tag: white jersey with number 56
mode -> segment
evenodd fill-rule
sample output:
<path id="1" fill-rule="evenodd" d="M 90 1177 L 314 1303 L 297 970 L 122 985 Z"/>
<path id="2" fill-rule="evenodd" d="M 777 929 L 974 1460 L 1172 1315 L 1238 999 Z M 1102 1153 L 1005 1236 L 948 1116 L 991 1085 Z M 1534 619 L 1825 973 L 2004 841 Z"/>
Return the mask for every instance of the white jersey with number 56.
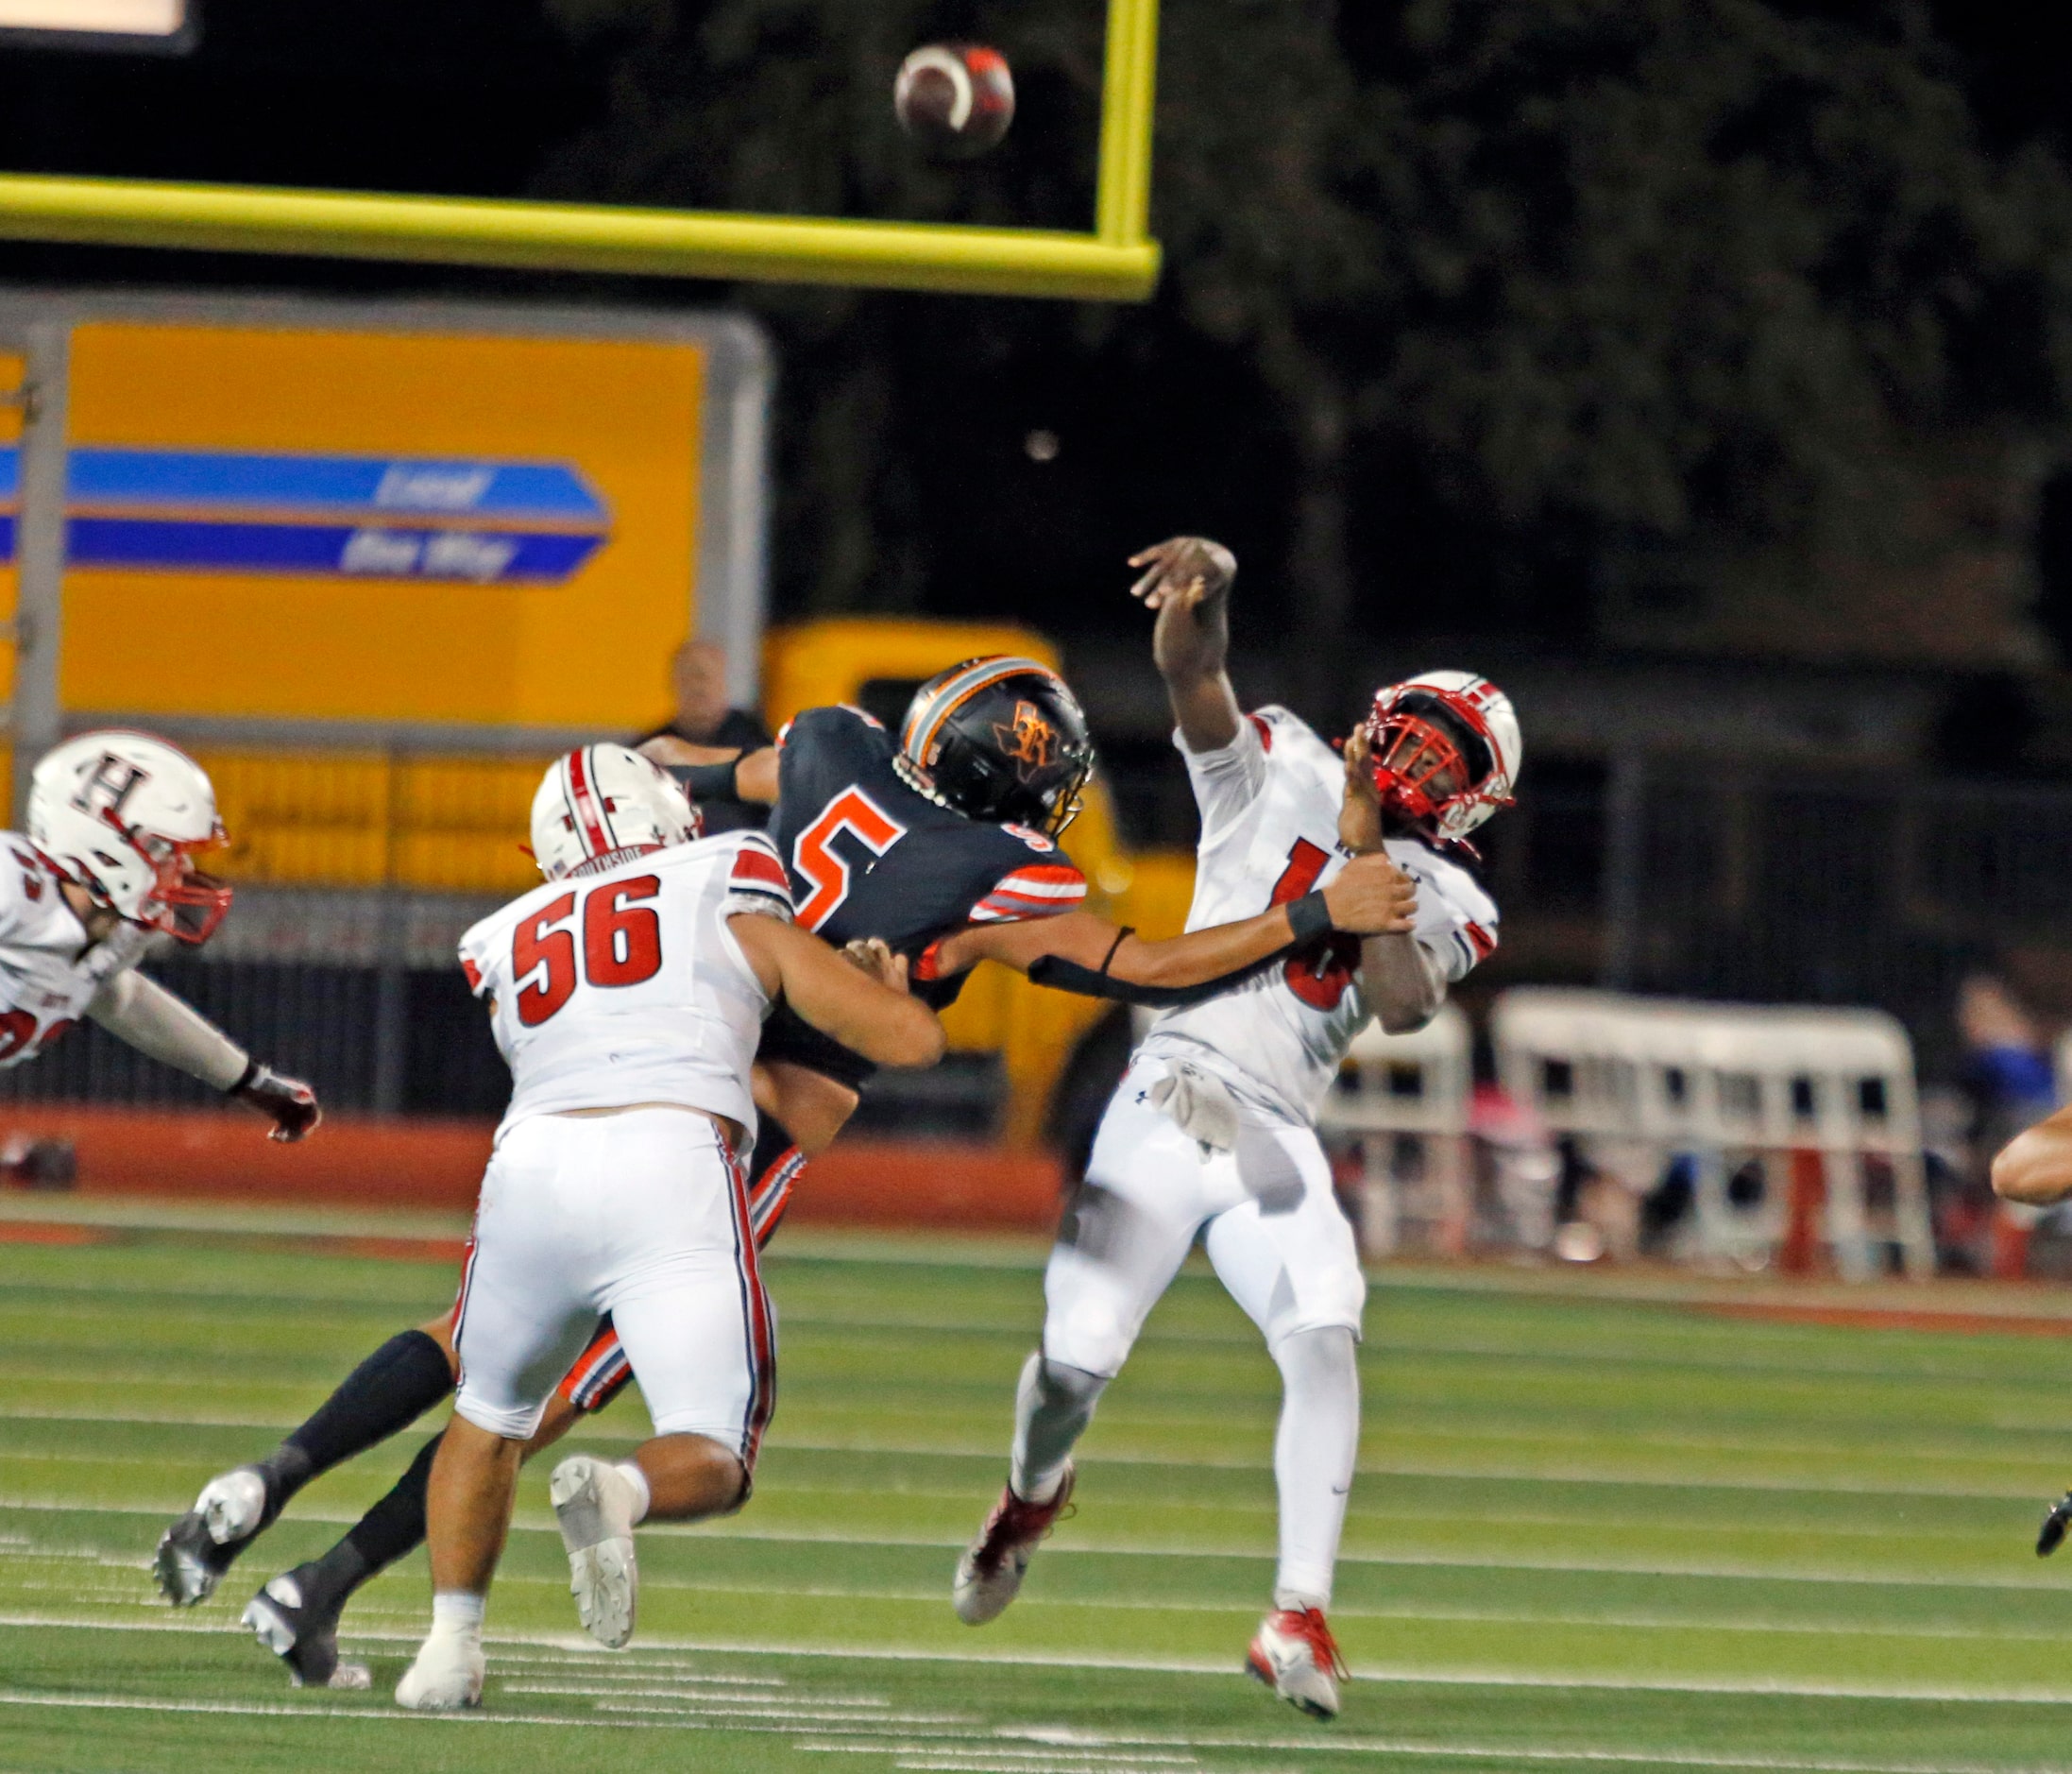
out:
<path id="1" fill-rule="evenodd" d="M 673 1103 L 733 1119 L 753 1137 L 756 1120 L 748 1078 L 770 1001 L 728 928 L 732 916 L 752 912 L 791 917 L 789 881 L 775 849 L 759 832 L 739 832 L 659 849 L 597 873 L 547 883 L 481 921 L 464 935 L 458 952 L 474 993 L 492 1000 L 494 1039 L 513 1071 L 513 1096 L 498 1135 L 531 1116 L 643 1103 Z"/>
<path id="2" fill-rule="evenodd" d="M 1230 746 L 1197 754 L 1175 735 L 1188 768 L 1202 821 L 1188 930 L 1246 918 L 1329 884 L 1348 860 L 1336 835 L 1345 781 L 1343 760 L 1302 722 L 1284 708 L 1269 707 L 1244 717 Z M 1370 1015 L 1357 983 L 1358 938 L 1331 934 L 1210 1000 L 1163 1013 L 1143 1046 L 1146 1053 L 1193 1063 L 1225 1082 L 1242 1104 L 1270 1118 L 1302 1126 L 1312 1123 L 1351 1041 Z M 1496 947 L 1497 907 L 1465 868 L 1415 840 L 1389 839 L 1385 846 L 1390 861 L 1418 882 L 1415 937 L 1435 957 L 1444 980 L 1456 982 Z"/>

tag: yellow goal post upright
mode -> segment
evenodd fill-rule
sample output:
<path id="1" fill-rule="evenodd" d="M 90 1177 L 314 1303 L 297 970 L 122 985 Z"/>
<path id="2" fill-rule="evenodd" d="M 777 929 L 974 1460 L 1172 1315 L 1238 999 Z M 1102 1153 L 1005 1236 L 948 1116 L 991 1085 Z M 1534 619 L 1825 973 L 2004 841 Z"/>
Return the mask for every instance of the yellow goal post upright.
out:
<path id="1" fill-rule="evenodd" d="M 1147 230 L 1159 0 L 1109 0 L 1095 224 L 1092 232 L 807 217 L 17 174 L 0 175 L 0 239 L 719 279 L 770 281 L 966 293 L 1137 301 L 1148 298 L 1160 273 L 1160 248 Z"/>

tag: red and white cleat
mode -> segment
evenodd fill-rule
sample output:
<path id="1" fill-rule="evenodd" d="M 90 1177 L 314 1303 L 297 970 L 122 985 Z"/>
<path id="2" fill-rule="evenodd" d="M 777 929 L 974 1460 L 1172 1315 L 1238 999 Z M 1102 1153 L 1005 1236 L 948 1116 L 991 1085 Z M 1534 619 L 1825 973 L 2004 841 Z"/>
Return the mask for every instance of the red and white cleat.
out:
<path id="1" fill-rule="evenodd" d="M 1249 1647 L 1247 1671 L 1302 1712 L 1320 1719 L 1335 1718 L 1340 1707 L 1338 1682 L 1350 1677 L 1322 1611 L 1308 1609 L 1299 1611 L 1278 1610 L 1266 1615 Z"/>
<path id="2" fill-rule="evenodd" d="M 960 1620 L 976 1627 L 995 1619 L 1017 1595 L 1035 1546 L 1047 1535 L 1068 1504 L 1075 1483 L 1075 1469 L 1068 1461 L 1055 1494 L 1044 1503 L 1029 1502 L 1006 1488 L 977 1537 L 960 1560 L 953 1586 L 953 1603 Z"/>

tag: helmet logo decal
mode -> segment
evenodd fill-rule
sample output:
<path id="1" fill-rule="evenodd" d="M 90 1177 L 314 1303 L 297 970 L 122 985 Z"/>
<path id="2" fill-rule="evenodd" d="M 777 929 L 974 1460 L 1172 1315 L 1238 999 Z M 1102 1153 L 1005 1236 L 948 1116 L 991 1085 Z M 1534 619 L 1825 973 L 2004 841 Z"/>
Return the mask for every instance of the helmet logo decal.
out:
<path id="1" fill-rule="evenodd" d="M 993 723 L 993 729 L 1004 756 L 1016 763 L 1018 778 L 1026 783 L 1055 761 L 1057 749 L 1057 730 L 1032 703 L 1018 701 L 1011 723 Z"/>
<path id="2" fill-rule="evenodd" d="M 125 802 L 139 786 L 149 779 L 149 772 L 141 765 L 106 751 L 71 797 L 71 805 L 79 811 L 94 815 L 107 815 L 114 824 L 122 825 L 121 814 Z"/>

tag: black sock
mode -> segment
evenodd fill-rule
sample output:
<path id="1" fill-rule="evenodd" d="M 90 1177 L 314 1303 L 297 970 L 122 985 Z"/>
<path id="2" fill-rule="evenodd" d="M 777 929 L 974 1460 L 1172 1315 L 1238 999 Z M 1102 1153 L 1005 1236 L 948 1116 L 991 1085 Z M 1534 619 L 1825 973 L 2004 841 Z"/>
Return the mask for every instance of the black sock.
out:
<path id="1" fill-rule="evenodd" d="M 359 1586 L 421 1544 L 426 1535 L 426 1501 L 429 1474 L 443 1435 L 428 1441 L 397 1484 L 328 1553 L 296 1570 L 304 1608 L 313 1612 L 337 1614 Z"/>
<path id="2" fill-rule="evenodd" d="M 350 1547 L 365 1563 L 365 1573 L 356 1582 L 386 1567 L 423 1542 L 427 1531 L 427 1496 L 430 1473 L 444 1433 L 428 1441 L 391 1491 L 366 1512 L 340 1544 Z"/>
<path id="3" fill-rule="evenodd" d="M 280 1448 L 260 1464 L 268 1476 L 270 1510 L 276 1512 L 309 1480 L 403 1428 L 452 1391 L 453 1380 L 448 1356 L 435 1339 L 420 1330 L 411 1329 L 393 1337 L 361 1363 L 306 1422 L 287 1437 Z"/>

